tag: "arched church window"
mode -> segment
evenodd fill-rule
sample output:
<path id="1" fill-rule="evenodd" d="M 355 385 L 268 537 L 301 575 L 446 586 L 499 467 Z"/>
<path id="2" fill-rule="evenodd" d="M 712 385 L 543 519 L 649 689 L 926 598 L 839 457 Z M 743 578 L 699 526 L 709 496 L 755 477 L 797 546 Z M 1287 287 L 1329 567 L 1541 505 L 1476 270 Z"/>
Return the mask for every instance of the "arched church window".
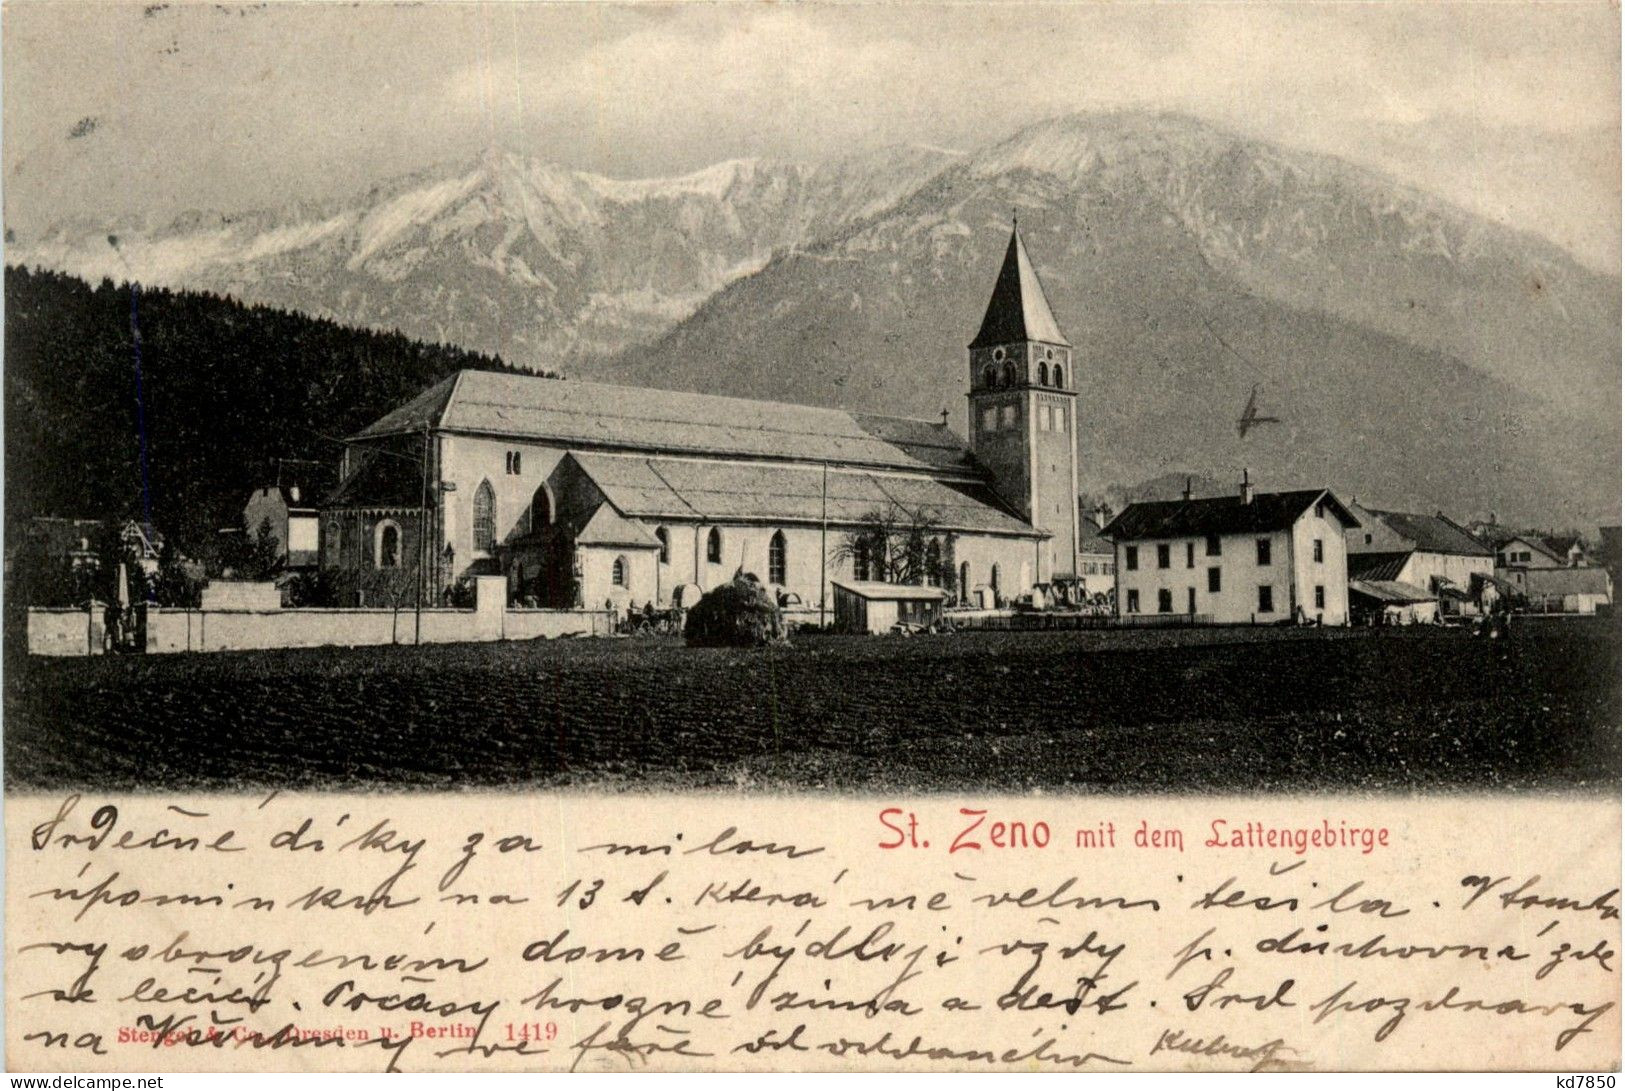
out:
<path id="1" fill-rule="evenodd" d="M 626 556 L 617 556 L 612 565 L 611 579 L 614 586 L 623 588 L 627 587 L 629 582 L 628 571 L 628 562 Z"/>
<path id="2" fill-rule="evenodd" d="M 495 496 L 494 489 L 488 480 L 483 480 L 475 493 L 473 501 L 473 546 L 476 553 L 490 553 L 495 547 Z"/>
<path id="3" fill-rule="evenodd" d="M 997 597 L 1000 590 L 1000 570 L 999 566 L 996 562 L 991 565 L 989 585 Z"/>
<path id="4" fill-rule="evenodd" d="M 968 562 L 962 562 L 959 568 L 959 572 L 957 592 L 959 601 L 965 602 L 969 593 L 970 575 L 970 570 Z"/>
<path id="5" fill-rule="evenodd" d="M 768 579 L 770 584 L 783 585 L 787 583 L 787 560 L 786 539 L 782 531 L 776 531 L 770 540 L 768 548 Z"/>
<path id="6" fill-rule="evenodd" d="M 722 541 L 720 530 L 712 527 L 707 537 L 706 554 L 708 563 L 722 563 Z"/>
<path id="7" fill-rule="evenodd" d="M 1053 382 L 1056 387 L 1065 387 L 1065 381 L 1063 367 L 1059 362 L 1054 366 L 1053 375 Z"/>
<path id="8" fill-rule="evenodd" d="M 997 381 L 997 373 L 995 368 L 990 364 L 983 369 L 982 376 L 982 385 L 985 389 L 994 387 Z"/>
<path id="9" fill-rule="evenodd" d="M 1039 367 L 1039 385 L 1044 386 L 1049 385 L 1049 369 L 1046 363 L 1040 362 Z"/>
<path id="10" fill-rule="evenodd" d="M 400 527 L 391 520 L 384 520 L 378 524 L 375 541 L 375 566 L 380 569 L 391 569 L 401 567 Z"/>
<path id="11" fill-rule="evenodd" d="M 552 501 L 544 483 L 536 489 L 533 495 L 531 505 L 531 528 L 533 532 L 540 532 L 542 528 L 552 523 Z"/>
<path id="12" fill-rule="evenodd" d="M 1006 386 L 1014 386 L 1017 381 L 1017 374 L 1014 362 L 1010 362 L 1005 365 L 1003 376 L 1003 384 Z"/>
<path id="13" fill-rule="evenodd" d="M 659 563 L 666 564 L 670 562 L 670 550 L 669 533 L 664 526 L 656 528 L 654 533 L 659 545 Z"/>

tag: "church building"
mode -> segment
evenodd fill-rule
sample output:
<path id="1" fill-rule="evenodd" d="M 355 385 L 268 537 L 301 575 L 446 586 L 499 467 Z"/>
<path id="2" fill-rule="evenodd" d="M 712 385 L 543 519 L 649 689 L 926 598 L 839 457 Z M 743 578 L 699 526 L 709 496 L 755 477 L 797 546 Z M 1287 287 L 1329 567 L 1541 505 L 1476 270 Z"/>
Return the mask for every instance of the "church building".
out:
<path id="1" fill-rule="evenodd" d="M 347 606 L 445 601 L 466 576 L 504 574 L 514 604 L 558 608 L 684 603 L 743 569 L 808 609 L 833 609 L 832 581 L 885 581 L 941 587 L 950 601 L 1000 606 L 1038 587 L 1049 593 L 1075 585 L 1078 543 L 1075 364 L 1018 231 L 1013 232 L 984 317 L 968 352 L 969 444 L 941 421 L 923 421 L 791 404 L 471 370 L 452 375 L 348 439 L 340 483 L 321 509 L 321 565 L 335 576 Z"/>

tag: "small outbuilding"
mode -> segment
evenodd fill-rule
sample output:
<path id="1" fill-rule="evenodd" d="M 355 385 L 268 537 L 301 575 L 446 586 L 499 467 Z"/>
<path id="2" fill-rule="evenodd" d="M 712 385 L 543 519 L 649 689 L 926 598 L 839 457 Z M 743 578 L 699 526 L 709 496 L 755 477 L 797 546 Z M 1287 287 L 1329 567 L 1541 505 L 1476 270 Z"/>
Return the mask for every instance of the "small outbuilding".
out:
<path id="1" fill-rule="evenodd" d="M 940 619 L 946 594 L 942 588 L 867 581 L 833 580 L 835 630 L 839 632 L 879 634 L 889 632 L 895 624 L 926 626 Z"/>
<path id="2" fill-rule="evenodd" d="M 1348 586 L 1352 619 L 1355 624 L 1377 626 L 1435 623 L 1438 619 L 1438 598 L 1434 593 L 1414 585 L 1395 580 L 1357 580 L 1349 580 Z"/>

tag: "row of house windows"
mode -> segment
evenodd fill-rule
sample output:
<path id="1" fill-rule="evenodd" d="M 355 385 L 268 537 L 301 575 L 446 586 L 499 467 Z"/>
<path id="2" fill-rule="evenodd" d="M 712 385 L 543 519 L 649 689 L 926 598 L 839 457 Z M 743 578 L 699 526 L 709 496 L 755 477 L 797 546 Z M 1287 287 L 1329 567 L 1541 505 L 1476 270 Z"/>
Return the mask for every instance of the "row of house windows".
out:
<path id="1" fill-rule="evenodd" d="M 1262 567 L 1272 565 L 1272 539 L 1259 537 L 1256 542 L 1257 565 Z M 1155 546 L 1158 569 L 1167 569 L 1171 567 L 1172 543 L 1160 543 Z M 1139 550 L 1137 546 L 1125 546 L 1124 551 L 1124 566 L 1126 570 L 1134 571 L 1139 569 Z M 1210 557 L 1221 556 L 1221 549 L 1218 536 L 1212 534 L 1206 538 L 1205 555 Z M 1312 561 L 1318 564 L 1324 562 L 1324 544 L 1322 539 L 1317 538 L 1312 541 Z M 1195 541 L 1185 543 L 1185 568 L 1196 568 Z"/>
<path id="2" fill-rule="evenodd" d="M 1268 614 L 1275 612 L 1273 585 L 1258 585 L 1258 614 Z M 1173 613 L 1173 589 L 1163 588 L 1157 591 L 1157 613 Z M 1142 610 L 1139 589 L 1129 589 L 1126 593 L 1125 609 L 1128 614 L 1138 614 Z M 1192 614 L 1197 612 L 1197 589 L 1189 586 L 1186 590 L 1186 612 Z M 1314 607 L 1318 612 L 1325 609 L 1325 585 L 1315 585 L 1314 590 Z M 1215 593 L 1219 591 L 1219 570 L 1211 567 L 1208 571 L 1209 591 Z"/>
<path id="3" fill-rule="evenodd" d="M 990 364 L 985 367 L 982 373 L 982 384 L 984 388 L 1012 387 L 1018 384 L 1019 376 L 1015 362 L 1007 362 L 1001 370 Z M 1063 364 L 1057 363 L 1052 366 L 1041 361 L 1038 367 L 1038 386 L 1062 388 L 1066 385 Z"/>

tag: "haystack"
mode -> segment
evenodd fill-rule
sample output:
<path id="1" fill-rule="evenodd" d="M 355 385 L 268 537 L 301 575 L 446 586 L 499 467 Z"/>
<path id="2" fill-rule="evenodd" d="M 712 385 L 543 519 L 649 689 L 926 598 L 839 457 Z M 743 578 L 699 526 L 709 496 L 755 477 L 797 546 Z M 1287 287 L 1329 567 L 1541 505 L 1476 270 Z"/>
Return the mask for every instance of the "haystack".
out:
<path id="1" fill-rule="evenodd" d="M 739 573 L 730 581 L 707 592 L 688 612 L 685 628 L 685 639 L 690 646 L 759 646 L 786 642 L 782 612 L 772 592 L 750 573 Z"/>

